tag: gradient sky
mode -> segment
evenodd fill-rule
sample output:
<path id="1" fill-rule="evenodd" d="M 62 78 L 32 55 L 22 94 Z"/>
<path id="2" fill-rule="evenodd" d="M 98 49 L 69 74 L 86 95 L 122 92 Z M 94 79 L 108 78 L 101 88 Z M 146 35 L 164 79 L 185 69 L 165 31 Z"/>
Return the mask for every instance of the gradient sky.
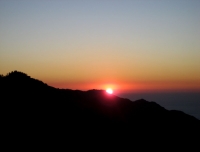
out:
<path id="1" fill-rule="evenodd" d="M 120 91 L 147 89 L 145 90 L 200 90 L 200 0 L 92 0 L 0 0 L 0 73 L 4 75 L 11 71 L 16 70 L 23 72 L 50 85 L 61 88 L 82 89 L 80 90 L 95 89 L 104 89 L 109 86 Z"/>

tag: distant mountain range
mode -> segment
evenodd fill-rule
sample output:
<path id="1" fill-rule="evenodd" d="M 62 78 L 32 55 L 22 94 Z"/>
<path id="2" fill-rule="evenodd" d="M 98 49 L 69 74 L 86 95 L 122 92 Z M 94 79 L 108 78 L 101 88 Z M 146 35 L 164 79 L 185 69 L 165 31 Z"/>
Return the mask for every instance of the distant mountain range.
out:
<path id="1" fill-rule="evenodd" d="M 143 99 L 140 99 L 136 101 L 131 101 L 128 99 L 121 98 L 117 96 L 108 94 L 103 90 L 91 90 L 85 91 L 65 89 L 59 89 L 49 86 L 41 81 L 33 78 L 22 72 L 13 71 L 4 76 L 0 75 L 1 99 L 1 104 L 3 115 L 2 119 L 4 128 L 9 130 L 9 133 L 16 134 L 22 134 L 34 135 L 40 133 L 49 136 L 53 134 L 64 134 L 68 136 L 71 134 L 75 135 L 75 134 L 88 136 L 90 133 L 96 136 L 101 135 L 126 135 L 132 137 L 161 137 L 172 137 L 175 141 L 179 136 L 180 138 L 187 136 L 193 137 L 199 135 L 200 121 L 194 117 L 177 110 L 167 110 L 156 103 L 147 101 Z"/>

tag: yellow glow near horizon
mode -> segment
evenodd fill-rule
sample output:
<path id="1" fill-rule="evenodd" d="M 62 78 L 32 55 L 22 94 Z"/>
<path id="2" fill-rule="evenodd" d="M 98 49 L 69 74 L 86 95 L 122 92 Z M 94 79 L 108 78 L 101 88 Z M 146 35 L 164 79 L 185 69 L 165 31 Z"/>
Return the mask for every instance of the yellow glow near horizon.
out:
<path id="1" fill-rule="evenodd" d="M 200 38 L 199 21 L 200 8 L 196 7 L 200 5 L 200 1 L 188 1 L 183 3 L 182 0 L 177 0 L 176 5 L 171 1 L 153 1 L 149 2 L 131 1 L 127 0 L 123 1 L 89 1 L 85 2 L 79 1 L 53 1 L 49 2 L 36 0 L 27 2 L 23 1 L 16 1 L 15 3 L 5 0 L 1 0 L 0 11 L 0 74 L 5 74 L 14 70 L 23 72 L 34 78 L 42 81 L 47 84 L 57 88 L 63 88 L 83 90 L 97 89 L 104 90 L 107 88 L 112 88 L 115 94 L 125 91 L 138 91 L 151 90 L 155 91 L 164 90 L 200 90 L 200 66 L 199 62 L 200 54 L 200 47 L 199 42 Z"/>
<path id="2" fill-rule="evenodd" d="M 113 90 L 111 88 L 107 88 L 106 91 L 108 94 L 113 94 Z"/>

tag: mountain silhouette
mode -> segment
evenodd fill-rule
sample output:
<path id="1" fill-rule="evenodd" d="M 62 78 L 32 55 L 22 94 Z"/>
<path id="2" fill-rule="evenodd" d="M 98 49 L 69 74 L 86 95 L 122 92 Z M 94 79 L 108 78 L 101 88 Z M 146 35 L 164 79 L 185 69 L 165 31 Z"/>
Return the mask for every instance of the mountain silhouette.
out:
<path id="1" fill-rule="evenodd" d="M 1 97 L 2 117 L 3 126 L 11 135 L 16 134 L 16 136 L 28 134 L 30 136 L 34 136 L 39 134 L 48 137 L 54 135 L 76 136 L 77 135 L 83 137 L 88 136 L 91 134 L 96 137 L 101 135 L 112 138 L 119 136 L 127 136 L 131 138 L 143 137 L 147 139 L 154 137 L 161 139 L 169 137 L 170 139 L 174 141 L 182 139 L 188 136 L 187 140 L 195 136 L 199 136 L 200 120 L 181 111 L 173 110 L 167 110 L 161 106 L 154 102 L 141 99 L 134 101 L 113 95 L 107 94 L 105 90 L 90 90 L 86 91 L 66 89 L 60 89 L 52 87 L 39 80 L 32 78 L 23 72 L 13 71 L 4 76 L 0 76 Z"/>

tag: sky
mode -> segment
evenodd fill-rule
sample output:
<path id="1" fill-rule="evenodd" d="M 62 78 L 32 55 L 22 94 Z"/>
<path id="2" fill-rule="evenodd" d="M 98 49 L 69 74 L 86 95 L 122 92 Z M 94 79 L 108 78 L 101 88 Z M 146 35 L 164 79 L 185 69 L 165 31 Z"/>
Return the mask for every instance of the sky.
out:
<path id="1" fill-rule="evenodd" d="M 200 0 L 92 0 L 6 0 L 0 0 L 0 73 L 4 75 L 15 70 L 23 72 L 52 86 L 59 88 L 64 88 L 84 90 L 95 89 L 103 89 L 110 87 L 117 91 L 131 91 L 146 90 L 150 91 L 167 90 L 200 90 Z"/>

